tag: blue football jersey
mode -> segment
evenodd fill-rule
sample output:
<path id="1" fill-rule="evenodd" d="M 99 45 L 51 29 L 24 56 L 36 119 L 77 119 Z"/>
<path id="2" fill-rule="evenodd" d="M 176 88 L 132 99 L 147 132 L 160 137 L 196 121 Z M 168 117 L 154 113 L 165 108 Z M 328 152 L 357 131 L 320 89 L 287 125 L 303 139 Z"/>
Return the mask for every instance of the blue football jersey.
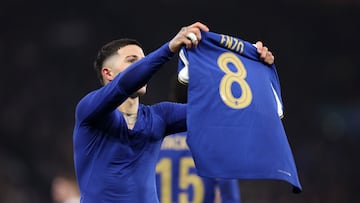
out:
<path id="1" fill-rule="evenodd" d="M 166 137 L 162 143 L 158 162 L 156 168 L 156 174 L 157 172 L 156 180 L 158 196 L 161 203 L 179 203 L 184 202 L 203 203 L 214 202 L 215 194 L 215 187 L 219 187 L 220 192 L 223 203 L 240 203 L 240 195 L 237 180 L 219 180 L 198 176 L 196 170 L 192 156 L 186 142 L 186 133 L 174 134 Z"/>
<path id="2" fill-rule="evenodd" d="M 294 186 L 294 192 L 300 192 L 301 188 L 296 167 L 281 119 L 283 110 L 279 79 L 274 65 L 269 65 L 260 61 L 256 48 L 253 44 L 235 37 L 211 32 L 202 32 L 202 39 L 197 48 L 187 49 L 183 48 L 180 52 L 179 69 L 188 66 L 189 72 L 187 120 L 188 130 L 187 142 L 192 153 L 198 173 L 202 176 L 217 178 L 257 179 L 273 179 L 286 181 Z"/>

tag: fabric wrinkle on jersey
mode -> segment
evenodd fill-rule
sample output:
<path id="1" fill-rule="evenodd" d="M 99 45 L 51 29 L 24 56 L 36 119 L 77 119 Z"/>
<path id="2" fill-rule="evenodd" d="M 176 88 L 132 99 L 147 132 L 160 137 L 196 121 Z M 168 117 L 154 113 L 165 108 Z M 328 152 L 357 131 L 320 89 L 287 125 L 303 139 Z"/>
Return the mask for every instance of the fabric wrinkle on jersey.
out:
<path id="1" fill-rule="evenodd" d="M 196 48 L 187 49 L 183 48 L 179 53 L 185 55 L 178 58 L 179 71 L 185 66 L 181 58 L 186 58 L 189 68 L 187 121 L 188 133 L 187 142 L 192 153 L 199 175 L 212 178 L 263 179 L 271 179 L 280 180 L 290 183 L 293 187 L 293 193 L 301 192 L 302 188 L 300 184 L 294 159 L 281 119 L 283 111 L 280 84 L 275 65 L 268 65 L 261 61 L 254 45 L 238 38 L 211 32 L 202 32 L 202 39 Z"/>

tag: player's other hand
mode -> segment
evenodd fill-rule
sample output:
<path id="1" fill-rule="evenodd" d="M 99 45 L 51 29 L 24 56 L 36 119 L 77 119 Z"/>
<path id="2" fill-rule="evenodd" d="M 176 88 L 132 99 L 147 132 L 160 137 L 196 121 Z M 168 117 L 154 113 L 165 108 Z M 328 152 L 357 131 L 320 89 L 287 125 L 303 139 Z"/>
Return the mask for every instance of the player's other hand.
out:
<path id="1" fill-rule="evenodd" d="M 190 48 L 194 45 L 196 47 L 201 39 L 201 31 L 205 31 L 205 32 L 209 31 L 209 28 L 205 25 L 199 22 L 197 22 L 193 24 L 185 27 L 182 27 L 180 31 L 177 34 L 169 43 L 169 47 L 170 51 L 174 52 L 174 53 L 179 51 L 182 45 L 186 45 L 186 48 Z M 188 37 L 189 33 L 191 33 L 195 34 L 196 38 L 197 39 L 192 39 Z"/>
<path id="2" fill-rule="evenodd" d="M 269 51 L 267 47 L 263 45 L 264 44 L 260 41 L 259 41 L 257 42 L 256 43 L 257 51 L 259 54 L 261 60 L 270 65 L 274 63 L 275 58 L 272 53 L 273 52 Z"/>

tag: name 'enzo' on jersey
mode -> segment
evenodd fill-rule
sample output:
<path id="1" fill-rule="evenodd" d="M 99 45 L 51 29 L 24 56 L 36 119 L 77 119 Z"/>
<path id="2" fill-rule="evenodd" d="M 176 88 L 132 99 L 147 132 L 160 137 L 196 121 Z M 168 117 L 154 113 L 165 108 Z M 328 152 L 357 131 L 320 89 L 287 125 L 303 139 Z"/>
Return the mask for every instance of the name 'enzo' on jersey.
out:
<path id="1" fill-rule="evenodd" d="M 236 52 L 240 54 L 242 54 L 244 50 L 244 42 L 241 40 L 237 38 L 222 34 L 221 37 L 221 41 L 220 39 L 219 45 L 223 47 Z"/>

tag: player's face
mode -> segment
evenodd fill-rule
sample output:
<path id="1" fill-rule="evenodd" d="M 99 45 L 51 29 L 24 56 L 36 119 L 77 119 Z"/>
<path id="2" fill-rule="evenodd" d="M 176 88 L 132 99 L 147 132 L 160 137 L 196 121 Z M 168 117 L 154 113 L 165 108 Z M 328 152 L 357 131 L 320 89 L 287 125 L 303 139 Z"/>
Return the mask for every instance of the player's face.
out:
<path id="1" fill-rule="evenodd" d="M 117 51 L 118 55 L 118 56 L 115 61 L 112 70 L 114 74 L 114 77 L 118 74 L 124 71 L 128 66 L 137 61 L 145 57 L 143 50 L 138 46 L 136 45 L 128 45 L 121 48 Z M 146 93 L 146 85 L 141 88 L 133 95 L 130 97 L 135 97 L 140 96 Z"/>

